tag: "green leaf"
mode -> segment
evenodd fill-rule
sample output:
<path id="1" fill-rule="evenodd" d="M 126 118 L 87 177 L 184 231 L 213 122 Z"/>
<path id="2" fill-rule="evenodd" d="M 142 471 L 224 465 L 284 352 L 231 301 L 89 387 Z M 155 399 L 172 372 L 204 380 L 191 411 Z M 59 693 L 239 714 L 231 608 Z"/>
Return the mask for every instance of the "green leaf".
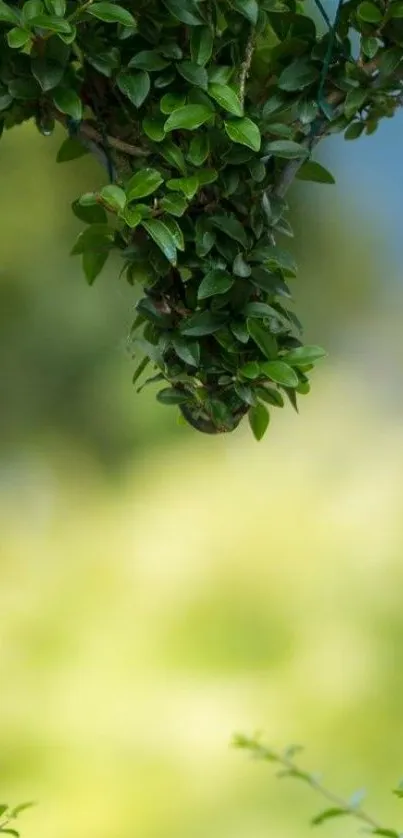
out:
<path id="1" fill-rule="evenodd" d="M 56 159 L 57 163 L 68 162 L 81 157 L 89 153 L 87 149 L 76 139 L 69 136 L 62 144 L 58 152 Z"/>
<path id="2" fill-rule="evenodd" d="M 163 218 L 164 223 L 170 232 L 175 242 L 176 248 L 184 252 L 185 248 L 185 244 L 183 232 L 177 221 L 172 216 L 168 216 Z"/>
<path id="3" fill-rule="evenodd" d="M 129 68 L 134 68 L 151 72 L 156 71 L 160 71 L 169 66 L 169 62 L 164 58 L 155 50 L 145 50 L 137 53 L 130 61 L 128 65 Z"/>
<path id="4" fill-rule="evenodd" d="M 163 182 L 163 178 L 158 170 L 151 168 L 145 168 L 135 173 L 130 179 L 125 187 L 127 199 L 129 201 L 136 200 L 153 194 Z"/>
<path id="5" fill-rule="evenodd" d="M 357 12 L 358 17 L 365 22 L 377 24 L 382 20 L 382 14 L 380 10 L 374 3 L 364 0 L 364 2 L 361 2 L 358 7 Z"/>
<path id="6" fill-rule="evenodd" d="M 254 361 L 250 361 L 241 367 L 242 368 L 238 371 L 246 378 L 254 380 L 260 376 L 260 367 L 258 363 Z"/>
<path id="7" fill-rule="evenodd" d="M 160 249 L 171 264 L 176 266 L 177 262 L 177 253 L 175 240 L 168 228 L 163 222 L 157 219 L 151 219 L 149 220 L 143 220 L 142 225 L 153 240 Z"/>
<path id="8" fill-rule="evenodd" d="M 91 286 L 102 270 L 109 256 L 109 252 L 99 252 L 88 250 L 83 253 L 82 258 L 82 265 L 85 276 L 89 285 Z"/>
<path id="9" fill-rule="evenodd" d="M 286 276 L 296 276 L 297 270 L 297 266 L 292 254 L 276 246 L 272 246 L 256 247 L 249 255 L 250 261 L 264 262 L 269 268 L 281 270 Z"/>
<path id="10" fill-rule="evenodd" d="M 0 113 L 5 110 L 11 105 L 13 101 L 13 97 L 7 92 L 0 92 Z M 1 129 L 0 129 L 0 135 L 1 133 Z"/>
<path id="11" fill-rule="evenodd" d="M 224 123 L 226 132 L 230 139 L 234 142 L 248 147 L 257 152 L 260 150 L 261 142 L 261 136 L 258 126 L 251 120 L 247 117 L 234 121 L 228 121 Z"/>
<path id="12" fill-rule="evenodd" d="M 289 323 L 288 319 L 273 307 L 266 303 L 261 301 L 253 301 L 247 303 L 243 310 L 243 314 L 249 318 L 263 319 L 269 317 L 277 319 L 288 327 Z"/>
<path id="13" fill-rule="evenodd" d="M 380 46 L 380 43 L 376 37 L 369 36 L 363 36 L 361 42 L 363 51 L 368 58 L 371 59 L 376 55 Z"/>
<path id="14" fill-rule="evenodd" d="M 197 87 L 201 87 L 202 89 L 207 90 L 208 84 L 208 77 L 206 69 L 199 65 L 189 61 L 183 61 L 176 64 L 177 70 L 183 78 L 191 84 Z"/>
<path id="15" fill-rule="evenodd" d="M 256 391 L 258 398 L 274 406 L 280 407 L 284 407 L 284 400 L 280 392 L 273 388 L 263 386 L 257 388 Z"/>
<path id="16" fill-rule="evenodd" d="M 113 231 L 109 228 L 107 224 L 94 224 L 79 234 L 71 251 L 71 255 L 78 255 L 82 254 L 88 250 L 93 250 L 97 252 L 106 252 L 112 248 L 113 244 L 111 238 Z"/>
<path id="17" fill-rule="evenodd" d="M 138 209 L 136 205 L 132 206 L 126 205 L 124 210 L 121 215 L 121 216 L 125 222 L 131 229 L 135 229 L 141 222 L 144 216 L 140 210 Z"/>
<path id="18" fill-rule="evenodd" d="M 149 94 L 150 88 L 150 79 L 148 73 L 144 71 L 134 72 L 120 71 L 116 78 L 117 85 L 122 93 L 133 103 L 136 108 L 140 108 Z"/>
<path id="19" fill-rule="evenodd" d="M 23 100 L 36 100 L 40 94 L 40 89 L 34 78 L 20 78 L 12 78 L 8 85 L 8 90 L 12 97 Z"/>
<path id="20" fill-rule="evenodd" d="M 233 216 L 215 215 L 210 218 L 212 224 L 231 238 L 238 242 L 246 248 L 248 243 L 244 228 L 238 219 Z"/>
<path id="21" fill-rule="evenodd" d="M 356 89 L 350 90 L 347 94 L 344 105 L 344 112 L 347 119 L 349 119 L 355 115 L 357 111 L 360 111 L 367 99 L 368 95 L 367 91 L 361 88 L 362 89 Z"/>
<path id="22" fill-rule="evenodd" d="M 177 145 L 172 142 L 168 140 L 159 148 L 159 152 L 164 159 L 172 166 L 176 168 L 184 175 L 186 174 L 186 165 L 183 153 L 181 149 Z"/>
<path id="23" fill-rule="evenodd" d="M 168 189 L 176 192 L 179 191 L 183 193 L 188 200 L 192 200 L 198 190 L 199 186 L 199 182 L 197 176 L 193 176 L 186 178 L 176 178 L 168 180 L 166 184 Z"/>
<path id="24" fill-rule="evenodd" d="M 190 43 L 190 47 L 192 62 L 197 64 L 203 67 L 208 62 L 212 54 L 213 44 L 213 36 L 211 30 L 208 26 L 192 28 Z"/>
<path id="25" fill-rule="evenodd" d="M 316 161 L 307 161 L 302 165 L 297 173 L 296 177 L 301 180 L 310 181 L 325 184 L 334 184 L 335 180 L 333 176 L 329 171 Z"/>
<path id="26" fill-rule="evenodd" d="M 187 341 L 182 335 L 178 334 L 173 337 L 172 342 L 173 348 L 180 359 L 191 366 L 198 367 L 200 362 L 200 344 L 196 341 Z"/>
<path id="27" fill-rule="evenodd" d="M 70 116 L 76 121 L 80 121 L 82 117 L 82 105 L 81 100 L 75 90 L 64 88 L 58 88 L 53 91 L 53 101 L 59 111 Z"/>
<path id="28" fill-rule="evenodd" d="M 344 809 L 340 807 L 333 807 L 325 810 L 320 813 L 311 820 L 312 825 L 320 825 L 326 821 L 333 818 L 349 814 L 348 810 Z"/>
<path id="29" fill-rule="evenodd" d="M 45 4 L 50 12 L 54 14 L 59 17 L 64 17 L 66 12 L 66 0 L 45 0 Z M 32 0 L 32 2 L 37 3 L 39 0 Z"/>
<path id="30" fill-rule="evenodd" d="M 54 61 L 44 58 L 34 58 L 31 62 L 32 73 L 45 93 L 59 85 L 63 77 L 65 69 L 62 65 Z"/>
<path id="31" fill-rule="evenodd" d="M 265 147 L 265 153 L 272 154 L 277 157 L 289 159 L 296 159 L 309 156 L 309 150 L 300 144 L 290 140 L 276 140 L 268 143 Z"/>
<path id="32" fill-rule="evenodd" d="M 232 6 L 250 22 L 254 25 L 256 25 L 258 20 L 259 8 L 257 0 L 232 0 Z"/>
<path id="33" fill-rule="evenodd" d="M 381 53 L 378 59 L 379 76 L 383 78 L 392 74 L 401 63 L 403 58 L 403 55 L 401 47 L 395 47 L 386 50 Z M 402 4 L 401 3 L 403 9 L 403 2 Z"/>
<path id="34" fill-rule="evenodd" d="M 215 269 L 207 273 L 204 277 L 199 286 L 198 293 L 198 299 L 205 299 L 209 297 L 226 293 L 232 286 L 235 280 L 230 274 L 223 270 Z"/>
<path id="35" fill-rule="evenodd" d="M 294 388 L 298 386 L 299 380 L 297 375 L 292 367 L 282 361 L 272 360 L 274 361 L 266 361 L 261 363 L 260 367 L 262 374 L 267 376 L 273 381 L 286 387 Z"/>
<path id="36" fill-rule="evenodd" d="M 269 359 L 273 359 L 277 357 L 278 351 L 277 342 L 275 337 L 266 327 L 259 323 L 254 319 L 248 318 L 247 323 L 247 329 L 252 339 L 256 344 L 264 355 Z"/>
<path id="37" fill-rule="evenodd" d="M 207 310 L 200 312 L 198 312 L 186 320 L 183 320 L 180 326 L 180 331 L 182 335 L 196 337 L 203 336 L 214 333 L 222 328 L 226 321 L 226 317 L 215 314 Z"/>
<path id="38" fill-rule="evenodd" d="M 163 404 L 170 405 L 178 405 L 188 401 L 189 395 L 183 391 L 172 387 L 173 388 L 166 388 L 158 392 L 156 397 L 159 402 Z"/>
<path id="39" fill-rule="evenodd" d="M 197 173 L 197 177 L 199 185 L 202 186 L 210 184 L 215 182 L 218 178 L 218 173 L 215 169 L 209 168 L 202 168 Z"/>
<path id="40" fill-rule="evenodd" d="M 123 189 L 115 184 L 109 184 L 101 189 L 100 195 L 103 201 L 107 206 L 110 209 L 116 212 L 124 211 L 123 210 L 126 204 L 126 195 Z"/>
<path id="41" fill-rule="evenodd" d="M 306 346 L 301 346 L 290 350 L 283 356 L 282 360 L 292 366 L 306 366 L 312 364 L 328 355 L 325 350 L 318 346 L 312 345 L 308 345 Z"/>
<path id="42" fill-rule="evenodd" d="M 42 0 L 26 0 L 22 7 L 22 20 L 23 24 L 29 23 L 32 19 L 37 17 L 43 14 L 45 10 Z M 54 14 L 54 10 L 51 4 L 47 3 L 47 11 L 52 15 Z"/>
<path id="43" fill-rule="evenodd" d="M 184 130 L 194 130 L 198 128 L 206 122 L 212 117 L 212 112 L 206 105 L 193 104 L 195 105 L 186 105 L 175 110 L 168 118 L 164 126 L 165 131 L 168 132 L 179 129 Z"/>
<path id="44" fill-rule="evenodd" d="M 161 201 L 161 207 L 168 213 L 174 216 L 179 217 L 183 216 L 186 210 L 188 205 L 186 200 L 182 194 L 178 193 L 173 193 L 165 196 Z"/>
<path id="45" fill-rule="evenodd" d="M 260 441 L 263 437 L 269 424 L 270 415 L 267 409 L 263 404 L 259 403 L 255 406 L 251 407 L 248 413 L 249 423 L 256 441 Z"/>
<path id="46" fill-rule="evenodd" d="M 290 92 L 301 90 L 316 82 L 319 77 L 320 73 L 317 67 L 304 57 L 296 59 L 284 69 L 280 75 L 278 82 L 278 87 L 283 90 Z"/>
<path id="47" fill-rule="evenodd" d="M 7 32 L 7 40 L 9 47 L 14 49 L 22 47 L 26 45 L 30 41 L 32 36 L 30 32 L 24 29 L 16 27 Z"/>
<path id="48" fill-rule="evenodd" d="M 187 158 L 194 166 L 201 166 L 205 161 L 209 154 L 210 148 L 208 133 L 200 133 L 192 138 L 189 148 Z"/>
<path id="49" fill-rule="evenodd" d="M 143 119 L 142 123 L 142 127 L 145 134 L 151 139 L 155 142 L 162 142 L 166 136 L 164 127 L 165 123 L 165 118 L 161 115 L 155 115 L 151 116 L 147 116 Z"/>
<path id="50" fill-rule="evenodd" d="M 344 138 L 347 140 L 352 140 L 356 139 L 360 137 L 364 129 L 364 123 L 359 121 L 353 121 L 347 128 L 344 133 Z"/>
<path id="51" fill-rule="evenodd" d="M 19 10 L 15 9 L 11 7 L 2 0 L 0 0 L 0 22 L 8 23 L 14 25 L 18 25 L 20 22 L 20 15 Z"/>
<path id="52" fill-rule="evenodd" d="M 237 276 L 244 278 L 251 276 L 251 268 L 249 264 L 244 260 L 243 254 L 238 254 L 235 258 L 233 265 L 233 273 Z"/>
<path id="53" fill-rule="evenodd" d="M 199 4 L 198 0 L 162 0 L 165 6 L 173 17 L 186 24 L 192 26 L 203 24 L 203 21 L 199 14 Z"/>
<path id="54" fill-rule="evenodd" d="M 230 80 L 234 73 L 234 67 L 229 66 L 217 65 L 213 65 L 208 68 L 208 77 L 210 83 L 216 83 L 222 85 L 226 85 Z"/>
<path id="55" fill-rule="evenodd" d="M 184 105 L 186 101 L 186 95 L 183 93 L 175 92 L 171 92 L 166 94 L 161 98 L 160 105 L 160 109 L 162 113 L 168 115 Z M 194 31 L 198 31 L 196 28 Z"/>
<path id="56" fill-rule="evenodd" d="M 86 12 L 90 15 L 104 22 L 116 23 L 128 27 L 133 27 L 136 23 L 136 22 L 132 14 L 126 9 L 115 3 L 107 2 L 102 0 L 102 2 L 94 2 L 86 8 Z"/>
<path id="57" fill-rule="evenodd" d="M 239 117 L 243 117 L 243 107 L 236 92 L 230 86 L 213 83 L 208 85 L 208 92 L 211 98 L 213 98 L 223 109 L 232 114 Z"/>
<path id="58" fill-rule="evenodd" d="M 72 210 L 75 216 L 86 224 L 107 224 L 107 215 L 105 210 L 101 205 L 97 204 L 86 206 L 81 205 L 80 201 L 78 199 L 72 203 Z"/>
<path id="59" fill-rule="evenodd" d="M 146 357 L 142 359 L 142 360 L 138 365 L 133 375 L 132 382 L 134 384 L 138 381 L 140 377 L 150 363 L 150 358 Z"/>
<path id="60" fill-rule="evenodd" d="M 45 15 L 39 15 L 31 20 L 31 25 L 36 28 L 60 34 L 70 35 L 72 32 L 72 28 L 69 22 L 66 20 L 61 19 L 55 16 Z"/>

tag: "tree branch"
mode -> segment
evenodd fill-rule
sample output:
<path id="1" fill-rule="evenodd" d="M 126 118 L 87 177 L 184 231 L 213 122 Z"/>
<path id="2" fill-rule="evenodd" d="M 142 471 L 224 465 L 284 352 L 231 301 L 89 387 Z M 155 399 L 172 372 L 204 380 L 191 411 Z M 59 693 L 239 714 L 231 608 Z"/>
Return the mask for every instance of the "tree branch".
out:
<path id="1" fill-rule="evenodd" d="M 105 139 L 110 147 L 127 155 L 135 157 L 145 157 L 149 156 L 150 152 L 146 150 L 134 145 L 121 140 L 108 134 Z M 88 122 L 83 121 L 79 127 L 78 134 L 103 146 L 103 138 L 101 133 L 93 126 Z"/>
<path id="2" fill-rule="evenodd" d="M 102 135 L 91 122 L 84 120 L 77 126 L 77 137 L 89 140 L 97 144 L 102 148 L 106 140 L 110 147 L 122 153 L 132 157 L 145 157 L 149 156 L 150 152 L 140 147 L 127 142 L 115 137 L 108 135 L 104 137 Z M 65 128 L 68 128 L 68 118 L 63 114 L 56 110 L 53 115 Z"/>
<path id="3" fill-rule="evenodd" d="M 255 29 L 252 25 L 250 34 L 247 42 L 244 59 L 241 66 L 239 85 L 239 96 L 242 106 L 244 106 L 246 82 L 249 75 L 253 55 L 255 39 Z"/>

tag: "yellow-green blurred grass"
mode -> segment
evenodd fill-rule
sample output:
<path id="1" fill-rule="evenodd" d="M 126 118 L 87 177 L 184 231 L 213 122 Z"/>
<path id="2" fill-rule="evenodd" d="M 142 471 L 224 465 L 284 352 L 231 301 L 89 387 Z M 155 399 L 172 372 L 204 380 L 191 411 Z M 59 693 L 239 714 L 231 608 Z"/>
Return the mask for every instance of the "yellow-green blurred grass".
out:
<path id="1" fill-rule="evenodd" d="M 210 838 L 254 838 L 308 834 L 305 819 L 321 805 L 305 790 L 277 783 L 269 766 L 258 767 L 227 747 L 233 731 L 264 729 L 270 742 L 278 746 L 296 740 L 309 746 L 305 764 L 326 769 L 330 781 L 346 794 L 367 782 L 380 813 L 395 820 L 400 810 L 388 792 L 403 768 L 402 720 L 402 488 L 403 436 L 397 420 L 375 412 L 371 395 L 340 368 L 318 376 L 317 386 L 300 415 L 275 416 L 268 440 L 257 446 L 244 429 L 231 437 L 214 439 L 189 436 L 184 443 L 143 459 L 119 484 L 106 485 L 83 458 L 55 448 L 53 466 L 29 461 L 8 489 L 1 506 L 0 573 L 0 789 L 5 799 L 36 798 L 40 804 L 21 823 L 25 838 L 156 838 L 202 836 Z M 346 824 L 327 828 L 344 835 Z"/>

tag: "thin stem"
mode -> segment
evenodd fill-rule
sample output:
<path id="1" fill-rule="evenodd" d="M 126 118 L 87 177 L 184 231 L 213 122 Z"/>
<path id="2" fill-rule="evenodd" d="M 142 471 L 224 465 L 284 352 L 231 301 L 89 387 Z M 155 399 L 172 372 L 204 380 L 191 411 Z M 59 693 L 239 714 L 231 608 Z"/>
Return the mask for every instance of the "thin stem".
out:
<path id="1" fill-rule="evenodd" d="M 144 149 L 109 135 L 103 136 L 90 122 L 83 120 L 78 127 L 77 135 L 94 142 L 102 148 L 106 141 L 110 147 L 122 153 L 132 157 L 145 157 L 149 156 L 150 152 Z M 54 117 L 67 128 L 67 117 L 59 112 L 55 112 Z"/>
<path id="2" fill-rule="evenodd" d="M 249 75 L 254 50 L 255 38 L 255 29 L 252 25 L 246 46 L 244 59 L 241 66 L 239 85 L 239 96 L 242 106 L 244 106 L 246 82 Z"/>
<path id="3" fill-rule="evenodd" d="M 257 740 L 248 738 L 243 736 L 235 737 L 234 744 L 238 747 L 248 750 L 251 754 L 257 758 L 280 765 L 285 770 L 279 775 L 285 777 L 292 777 L 303 780 L 305 782 L 336 808 L 341 810 L 347 815 L 367 824 L 371 829 L 377 831 L 383 829 L 383 827 L 378 820 L 364 810 L 359 805 L 355 806 L 330 790 L 324 785 L 313 775 L 306 771 L 301 769 L 297 763 L 286 753 L 277 752 L 262 745 Z"/>
<path id="4" fill-rule="evenodd" d="M 109 135 L 106 135 L 106 139 L 110 147 L 127 155 L 135 157 L 147 157 L 150 152 Z M 85 137 L 92 140 L 101 145 L 103 139 L 101 133 L 94 128 L 89 123 L 83 122 L 80 127 L 79 132 Z"/>

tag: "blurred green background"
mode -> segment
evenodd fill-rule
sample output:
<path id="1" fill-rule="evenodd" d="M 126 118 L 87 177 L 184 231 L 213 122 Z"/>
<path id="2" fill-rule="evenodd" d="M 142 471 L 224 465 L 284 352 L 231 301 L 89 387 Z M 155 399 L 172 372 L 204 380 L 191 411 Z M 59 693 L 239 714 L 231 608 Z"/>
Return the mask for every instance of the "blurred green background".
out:
<path id="1" fill-rule="evenodd" d="M 372 149 L 387 158 L 388 131 L 361 143 L 360 166 L 347 166 L 344 147 L 330 143 L 329 160 L 342 185 L 337 188 L 308 185 L 293 191 L 295 250 L 302 268 L 294 290 L 308 341 L 326 345 L 331 355 L 316 374 L 311 396 L 301 402 L 301 413 L 274 413 L 268 438 L 257 446 L 246 425 L 229 437 L 205 438 L 178 425 L 175 410 L 155 404 L 153 392 L 136 395 L 130 380 L 134 365 L 127 342 L 136 294 L 119 279 L 117 262 L 89 289 L 68 250 L 81 226 L 70 213 L 70 202 L 104 176 L 90 158 L 59 166 L 54 162 L 62 135 L 47 141 L 26 125 L 3 138 L 0 149 L 1 206 L 0 295 L 0 797 L 13 803 L 33 798 L 39 805 L 25 814 L 21 825 L 25 838 L 291 838 L 309 833 L 308 817 L 321 807 L 308 790 L 275 780 L 270 767 L 254 764 L 228 746 L 233 732 L 261 730 L 275 747 L 298 741 L 309 746 L 303 765 L 324 770 L 327 782 L 346 795 L 365 784 L 373 807 L 389 824 L 398 826 L 402 805 L 389 791 L 403 773 L 402 713 L 403 663 L 403 563 L 402 301 L 395 215 L 386 188 L 371 201 Z M 356 831 L 354 826 L 336 822 L 325 827 L 334 836 Z M 402 123 L 396 122 L 396 157 Z M 385 184 L 392 169 L 385 162 Z"/>

